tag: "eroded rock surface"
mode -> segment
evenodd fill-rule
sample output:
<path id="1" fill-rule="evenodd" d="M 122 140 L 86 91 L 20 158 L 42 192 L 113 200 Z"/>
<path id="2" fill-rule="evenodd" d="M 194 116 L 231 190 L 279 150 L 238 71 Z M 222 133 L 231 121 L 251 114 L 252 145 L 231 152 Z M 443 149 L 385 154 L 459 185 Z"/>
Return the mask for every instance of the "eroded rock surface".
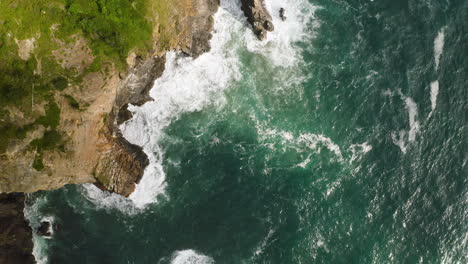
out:
<path id="1" fill-rule="evenodd" d="M 209 42 L 214 21 L 212 17 L 219 5 L 219 0 L 182 0 L 167 4 L 172 6 L 165 11 L 172 24 L 161 30 L 159 24 L 155 25 L 153 37 L 153 50 L 145 54 L 130 53 L 127 59 L 128 69 L 123 71 L 111 63 L 103 63 L 101 71 L 85 72 L 80 83 L 69 83 L 56 92 L 52 99 L 60 110 L 58 124 L 54 129 L 35 124 L 34 129 L 28 130 L 22 138 L 12 139 L 8 143 L 4 152 L 0 154 L 0 192 L 29 192 L 56 189 L 68 184 L 94 183 L 104 189 L 127 196 L 133 191 L 135 184 L 139 181 L 149 161 L 139 146 L 132 145 L 121 136 L 118 126 L 132 116 L 127 109 L 128 104 L 140 105 L 152 99 L 147 94 L 153 86 L 154 80 L 160 76 L 164 69 L 166 51 L 177 50 L 196 57 L 209 50 Z M 86 69 L 94 58 L 89 51 L 88 43 L 77 35 L 66 45 L 60 45 L 54 56 L 65 70 L 73 70 L 79 73 Z M 12 123 L 24 126 L 33 125 L 32 121 L 10 110 L 8 116 L 0 118 Z M 45 107 L 31 100 L 31 105 L 36 112 Z M 50 138 L 46 147 L 36 143 Z"/>
<path id="2" fill-rule="evenodd" d="M 145 59 L 135 57 L 135 65 L 123 80 L 117 90 L 116 98 L 106 126 L 101 132 L 105 136 L 103 140 L 107 142 L 107 148 L 102 150 L 93 174 L 97 181 L 96 186 L 126 196 L 130 195 L 141 178 L 148 163 L 148 158 L 141 148 L 130 143 L 123 137 L 118 126 L 132 117 L 127 108 L 129 104 L 140 106 L 151 99 L 148 94 L 156 79 L 160 77 L 164 71 L 165 55 L 155 53 Z M 180 37 L 180 43 L 174 48 L 193 57 L 197 57 L 210 49 L 209 42 L 212 36 L 211 32 L 214 25 L 213 16 L 219 5 L 219 0 L 190 0 L 184 20 L 185 34 Z"/>
<path id="3" fill-rule="evenodd" d="M 133 116 L 127 109 L 129 104 L 141 105 L 150 100 L 148 93 L 153 86 L 154 80 L 162 75 L 164 68 L 166 51 L 175 50 L 196 57 L 210 49 L 209 43 L 214 22 L 212 17 L 219 5 L 219 0 L 183 0 L 165 3 L 168 7 L 166 15 L 173 24 L 167 25 L 161 30 L 160 24 L 156 23 L 153 34 L 153 44 L 152 51 L 145 54 L 130 53 L 126 61 L 128 65 L 127 69 L 123 69 L 110 62 L 104 62 L 100 68 L 91 71 L 87 70 L 96 57 L 90 52 L 90 42 L 77 35 L 60 44 L 60 48 L 47 55 L 65 70 L 74 72 L 82 77 L 81 81 L 65 82 L 63 77 L 54 84 L 61 87 L 46 101 L 39 102 L 31 96 L 30 107 L 35 116 L 27 116 L 13 106 L 9 106 L 6 112 L 0 112 L 0 122 L 17 125 L 9 130 L 27 128 L 21 137 L 8 137 L 0 152 L 0 263 L 19 263 L 26 264 L 35 262 L 32 253 L 32 231 L 23 216 L 24 202 L 24 193 L 56 189 L 68 184 L 94 183 L 100 188 L 126 196 L 130 195 L 141 178 L 149 160 L 140 147 L 130 144 L 122 135 L 118 126 Z M 37 62 L 34 74 L 39 75 L 48 73 L 43 69 L 43 58 L 34 53 L 36 46 L 34 39 L 17 42 L 19 57 L 23 60 L 34 58 Z M 38 115 L 46 115 L 51 105 L 55 105 L 59 112 L 53 125 L 46 126 L 35 120 Z M 38 235 L 50 236 L 53 223 L 43 222 L 36 231 Z M 59 26 L 54 25 L 50 30 L 55 30 Z M 36 93 L 32 85 L 32 94 Z"/>
<path id="4" fill-rule="evenodd" d="M 25 219 L 23 214 L 25 197 L 24 194 L 18 193 L 12 193 L 8 194 L 0 194 L 0 263 L 11 264 L 24 264 L 35 263 L 34 256 L 31 254 L 33 246 L 32 239 L 32 230 Z"/>
<path id="5" fill-rule="evenodd" d="M 43 237 L 51 238 L 53 235 L 58 229 L 58 225 L 55 223 L 48 221 L 42 221 L 36 231 L 36 234 L 40 236 L 45 236 Z"/>
<path id="6" fill-rule="evenodd" d="M 265 7 L 263 0 L 241 0 L 242 5 L 242 9 L 246 17 L 248 22 L 252 25 L 253 33 L 257 36 L 259 40 L 263 40 L 267 37 L 267 32 L 274 30 L 274 26 L 272 22 L 272 18 L 271 16 Z"/>

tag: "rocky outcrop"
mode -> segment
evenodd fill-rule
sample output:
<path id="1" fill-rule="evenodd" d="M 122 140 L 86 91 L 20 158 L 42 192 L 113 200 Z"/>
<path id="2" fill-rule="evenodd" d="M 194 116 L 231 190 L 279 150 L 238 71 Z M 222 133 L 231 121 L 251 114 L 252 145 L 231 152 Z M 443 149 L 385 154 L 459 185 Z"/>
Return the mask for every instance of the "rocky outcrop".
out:
<path id="1" fill-rule="evenodd" d="M 155 79 L 159 78 L 164 70 L 165 56 L 152 56 L 147 59 L 136 58 L 136 64 L 122 81 L 118 89 L 116 98 L 111 112 L 107 120 L 106 124 L 101 131 L 101 135 L 103 135 L 103 145 L 108 146 L 101 151 L 98 161 L 93 173 L 97 181 L 95 184 L 102 189 L 117 193 L 127 197 L 133 192 L 136 183 L 138 183 L 142 176 L 145 168 L 148 164 L 148 158 L 141 148 L 128 142 L 122 135 L 118 126 L 132 117 L 127 108 L 129 104 L 137 105 L 141 105 L 150 100 L 149 91 L 152 87 Z"/>
<path id="2" fill-rule="evenodd" d="M 47 221 L 42 221 L 36 231 L 36 233 L 37 235 L 49 238 L 58 230 L 58 225 L 55 223 Z"/>
<path id="3" fill-rule="evenodd" d="M 105 150 L 101 150 L 101 154 L 93 174 L 97 181 L 95 184 L 100 188 L 126 196 L 130 195 L 141 178 L 148 163 L 148 158 L 141 148 L 128 142 L 122 135 L 118 126 L 132 117 L 131 113 L 127 109 L 129 104 L 136 105 L 141 105 L 150 100 L 149 91 L 153 86 L 155 80 L 161 76 L 164 70 L 165 56 L 155 53 L 146 59 L 136 58 L 135 65 L 123 80 L 119 86 L 114 104 L 106 125 L 101 132 L 109 144 Z M 214 23 L 212 16 L 216 12 L 219 5 L 219 0 L 193 0 L 191 5 L 190 14 L 185 20 L 187 29 L 175 49 L 183 52 L 193 57 L 197 57 L 211 48 L 209 43 Z"/>
<path id="4" fill-rule="evenodd" d="M 34 263 L 32 252 L 32 231 L 24 217 L 24 194 L 11 192 L 31 192 L 56 189 L 68 184 L 94 183 L 100 188 L 126 196 L 130 195 L 141 178 L 148 163 L 148 158 L 141 148 L 130 143 L 123 137 L 118 126 L 133 116 L 127 109 L 129 104 L 141 105 L 150 100 L 148 93 L 153 86 L 154 80 L 161 76 L 164 69 L 166 50 L 176 50 L 196 58 L 210 49 L 210 41 L 214 22 L 212 17 L 219 5 L 219 0 L 182 0 L 169 3 L 173 8 L 167 10 L 173 27 L 166 26 L 164 32 L 160 31 L 160 25 L 156 25 L 153 38 L 153 51 L 139 56 L 132 52 L 127 59 L 128 71 L 120 72 L 114 64 L 104 64 L 101 71 L 87 73 L 79 83 L 69 84 L 55 94 L 51 100 L 55 101 L 60 111 L 58 124 L 54 131 L 60 137 L 56 140 L 45 135 L 51 130 L 41 126 L 37 129 L 26 132 L 23 137 L 9 141 L 4 152 L 0 154 L 0 263 Z M 64 68 L 75 68 L 81 73 L 93 59 L 87 52 L 86 42 L 78 38 L 75 43 L 65 47 L 62 52 L 66 57 L 58 58 Z M 56 149 L 46 148 L 39 155 L 32 142 L 39 140 L 50 139 Z M 32 120 L 27 119 L 12 108 L 10 112 L 12 122 L 25 126 L 31 124 Z M 37 235 L 50 236 L 55 224 L 44 221 L 36 231 Z M 36 109 L 45 105 L 36 105 L 31 101 Z M 36 160 L 40 160 L 39 165 L 35 166 Z M 0 115 L 0 120 L 6 118 Z"/>
<path id="5" fill-rule="evenodd" d="M 242 5 L 242 9 L 244 13 L 247 18 L 247 20 L 252 26 L 254 34 L 258 37 L 259 40 L 264 40 L 266 37 L 268 31 L 273 31 L 274 29 L 271 16 L 265 7 L 263 0 L 241 0 Z"/>
<path id="6" fill-rule="evenodd" d="M 121 134 L 120 132 L 116 132 L 117 136 L 115 137 L 109 132 L 111 131 L 106 129 L 101 133 L 104 133 L 106 139 L 110 142 L 109 147 L 105 152 L 102 152 L 94 172 L 94 176 L 97 180 L 96 185 L 101 188 L 108 191 L 114 192 L 127 197 L 134 191 L 135 185 L 142 178 L 145 167 L 148 165 L 148 158 L 141 148 L 128 142 Z"/>
<path id="7" fill-rule="evenodd" d="M 193 11 L 195 15 L 189 16 L 188 21 L 188 25 L 190 29 L 187 35 L 187 44 L 185 47 L 181 47 L 181 50 L 186 53 L 195 58 L 204 53 L 210 50 L 210 46 L 209 42 L 212 36 L 212 32 L 214 24 L 213 14 L 217 11 L 220 3 L 219 0 L 193 0 L 192 5 Z"/>
<path id="8" fill-rule="evenodd" d="M 283 22 L 284 21 L 285 21 L 287 17 L 286 17 L 285 13 L 285 9 L 284 8 L 280 8 L 279 12 L 279 16 Z"/>
<path id="9" fill-rule="evenodd" d="M 128 196 L 141 177 L 148 163 L 148 159 L 140 147 L 132 145 L 121 136 L 118 126 L 132 116 L 127 109 L 128 104 L 140 105 L 151 99 L 148 94 L 154 82 L 163 72 L 165 61 L 165 52 L 169 50 L 178 50 L 191 56 L 196 57 L 209 50 L 209 42 L 214 21 L 212 17 L 219 5 L 219 0 L 180 0 L 182 1 L 167 3 L 172 7 L 165 10 L 172 24 L 161 29 L 160 25 L 155 25 L 152 51 L 145 54 L 137 54 L 133 52 L 127 57 L 128 71 L 122 71 L 112 64 L 103 64 L 103 70 L 95 72 L 86 73 L 80 83 L 71 83 L 55 94 L 51 100 L 55 101 L 60 111 L 58 126 L 53 131 L 57 139 L 50 137 L 51 129 L 36 125 L 33 130 L 27 131 L 24 137 L 11 140 L 7 145 L 6 150 L 0 154 L 0 192 L 28 192 L 56 189 L 68 184 L 94 183 L 104 189 Z M 86 42 L 76 38 L 74 43 L 64 47 L 63 54 L 77 54 L 76 49 L 86 51 Z M 26 126 L 35 120 L 24 119 L 12 109 L 7 121 Z M 82 52 L 74 62 L 86 62 L 85 65 L 63 64 L 78 69 L 84 68 L 92 59 L 89 52 Z M 41 143 L 47 139 L 50 146 L 42 147 Z M 44 107 L 34 104 L 35 108 Z M 34 145 L 39 139 L 41 144 Z M 69 61 L 62 58 L 63 63 Z"/>
<path id="10" fill-rule="evenodd" d="M 24 211 L 24 202 L 25 198 L 23 193 L 11 193 L 9 194 L 0 194 L 0 263 L 11 264 L 24 264 L 35 263 L 34 256 L 31 254 L 33 246 L 32 239 L 32 230 L 24 218 L 23 209 Z"/>

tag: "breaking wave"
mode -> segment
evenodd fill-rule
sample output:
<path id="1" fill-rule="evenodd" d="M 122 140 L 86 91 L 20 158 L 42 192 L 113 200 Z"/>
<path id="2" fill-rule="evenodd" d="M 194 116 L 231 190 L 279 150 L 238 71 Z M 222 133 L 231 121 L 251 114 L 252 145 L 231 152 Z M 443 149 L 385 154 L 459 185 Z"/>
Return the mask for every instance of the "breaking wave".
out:
<path id="1" fill-rule="evenodd" d="M 315 9 L 306 1 L 291 0 L 282 2 L 275 1 L 266 1 L 266 6 L 272 15 L 275 31 L 269 33 L 267 39 L 261 42 L 257 40 L 248 26 L 245 18 L 240 8 L 240 0 L 221 1 L 221 5 L 214 17 L 215 22 L 213 37 L 211 41 L 211 50 L 195 59 L 181 56 L 175 52 L 168 52 L 164 73 L 155 83 L 150 93 L 154 101 L 147 103 L 141 107 L 132 106 L 128 107 L 134 117 L 121 126 L 124 136 L 132 143 L 143 147 L 150 160 L 150 165 L 146 168 L 143 178 L 129 197 L 137 207 L 142 208 L 157 200 L 158 195 L 164 194 L 166 176 L 162 166 L 164 154 L 159 145 L 159 141 L 166 128 L 183 113 L 200 111 L 209 105 L 221 107 L 225 102 L 224 91 L 229 88 L 231 83 L 241 78 L 240 67 L 239 50 L 247 48 L 250 52 L 260 53 L 264 55 L 275 65 L 289 66 L 294 65 L 297 60 L 298 52 L 294 44 L 301 39 L 311 36 L 306 32 L 307 22 L 311 20 Z M 289 16 L 286 21 L 281 21 L 278 13 L 282 3 L 287 8 Z"/>

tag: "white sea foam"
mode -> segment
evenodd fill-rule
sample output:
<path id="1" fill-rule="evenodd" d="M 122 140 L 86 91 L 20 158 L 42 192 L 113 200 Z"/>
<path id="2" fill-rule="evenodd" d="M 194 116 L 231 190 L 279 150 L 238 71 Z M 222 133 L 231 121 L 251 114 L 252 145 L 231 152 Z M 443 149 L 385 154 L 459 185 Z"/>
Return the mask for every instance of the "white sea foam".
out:
<path id="1" fill-rule="evenodd" d="M 326 196 L 329 196 L 334 193 L 337 188 L 341 185 L 341 181 L 339 178 L 339 180 L 332 182 L 329 184 L 327 186 Z"/>
<path id="2" fill-rule="evenodd" d="M 298 164 L 297 163 L 297 167 L 306 168 L 307 166 L 311 161 L 311 156 L 313 155 L 309 154 L 311 155 L 308 155 L 306 159 L 305 159 L 301 162 Z"/>
<path id="3" fill-rule="evenodd" d="M 310 234 L 309 237 L 309 243 L 310 251 L 312 259 L 312 262 L 316 262 L 315 261 L 320 254 L 320 251 L 330 252 L 327 241 L 326 236 L 322 235 L 319 231 L 315 231 L 315 234 Z"/>
<path id="4" fill-rule="evenodd" d="M 439 91 L 439 81 L 437 80 L 430 83 L 430 95 L 431 107 L 431 111 L 428 117 L 428 118 L 432 116 L 432 114 L 435 109 L 437 105 L 437 99 Z"/>
<path id="5" fill-rule="evenodd" d="M 171 259 L 171 264 L 214 264 L 215 262 L 212 258 L 201 254 L 191 249 L 187 249 L 189 250 L 176 251 L 173 255 Z"/>
<path id="6" fill-rule="evenodd" d="M 260 142 L 266 143 L 280 140 L 282 145 L 286 148 L 292 148 L 299 152 L 310 153 L 305 160 L 304 160 L 295 166 L 305 168 L 311 160 L 311 154 L 314 153 L 319 154 L 324 147 L 336 156 L 337 160 L 340 162 L 344 161 L 340 148 L 337 144 L 333 142 L 331 138 L 321 134 L 305 133 L 301 133 L 296 136 L 291 132 L 275 128 L 271 128 L 267 122 L 258 120 L 254 114 L 249 117 L 255 122 L 257 132 Z"/>
<path id="7" fill-rule="evenodd" d="M 300 51 L 295 45 L 298 41 L 314 38 L 314 31 L 310 29 L 317 28 L 319 24 L 314 18 L 314 13 L 317 8 L 305 0 L 265 0 L 265 6 L 271 15 L 274 26 L 274 31 L 268 32 L 266 40 L 262 41 L 256 41 L 256 37 L 249 31 L 246 37 L 246 44 L 249 51 L 253 52 L 260 53 L 267 57 L 269 61 L 278 66 L 291 66 L 299 61 Z M 279 15 L 280 8 L 285 8 L 286 21 L 282 21 Z M 307 26 L 310 22 L 312 27 Z"/>
<path id="8" fill-rule="evenodd" d="M 414 142 L 416 138 L 416 136 L 420 129 L 420 125 L 418 120 L 417 119 L 418 112 L 417 105 L 412 98 L 408 97 L 405 100 L 406 108 L 408 112 L 408 114 L 410 129 L 408 133 L 408 142 Z"/>
<path id="9" fill-rule="evenodd" d="M 396 132 L 392 132 L 391 135 L 392 140 L 394 144 L 398 146 L 403 153 L 406 153 L 407 148 L 407 144 L 405 139 L 407 134 L 408 133 L 404 130 L 400 130 L 398 134 Z"/>
<path id="10" fill-rule="evenodd" d="M 121 128 L 125 137 L 132 143 L 142 146 L 150 161 L 150 165 L 146 168 L 143 178 L 130 197 L 137 207 L 143 207 L 147 204 L 154 202 L 158 195 L 164 193 L 165 185 L 165 173 L 162 166 L 163 153 L 158 144 L 164 130 L 172 121 L 177 119 L 183 113 L 199 111 L 209 105 L 224 105 L 223 91 L 228 88 L 232 81 L 240 78 L 238 57 L 236 53 L 240 45 L 235 41 L 237 36 L 242 30 L 243 24 L 237 20 L 232 14 L 225 10 L 226 4 L 223 4 L 219 11 L 215 15 L 215 33 L 211 42 L 212 49 L 196 59 L 178 56 L 175 52 L 168 52 L 164 74 L 156 81 L 150 94 L 154 100 L 140 107 L 130 106 L 129 110 L 133 112 L 134 118 L 123 124 Z"/>
<path id="11" fill-rule="evenodd" d="M 39 207 L 40 207 L 47 202 L 47 198 L 44 196 L 36 198 L 34 204 L 26 204 L 24 210 L 24 215 L 32 229 L 35 230 L 39 227 L 42 220 L 49 220 L 54 221 L 53 217 L 50 216 L 46 217 L 41 216 L 39 212 Z M 32 253 L 36 260 L 37 264 L 44 264 L 48 263 L 47 253 L 48 247 L 47 242 L 45 237 L 39 236 L 34 232 L 32 233 L 33 239 L 32 237 L 33 243 L 33 249 Z"/>
<path id="12" fill-rule="evenodd" d="M 129 199 L 117 194 L 105 191 L 103 191 L 97 187 L 93 184 L 84 184 L 80 186 L 81 193 L 89 200 L 93 202 L 97 209 L 103 209 L 107 210 L 109 209 L 118 208 L 120 211 L 130 215 L 136 214 L 140 212 L 140 208 L 134 206 L 133 202 Z"/>
<path id="13" fill-rule="evenodd" d="M 365 142 L 361 144 L 351 144 L 349 149 L 350 149 L 352 153 L 352 158 L 351 156 L 350 163 L 362 157 L 363 154 L 367 153 L 372 150 L 372 146 L 367 142 Z"/>
<path id="14" fill-rule="evenodd" d="M 256 52 L 261 52 L 267 54 L 268 58 L 283 64 L 287 64 L 296 57 L 287 55 L 281 60 L 277 54 L 285 54 L 285 51 L 293 52 L 292 42 L 304 37 L 306 28 L 305 21 L 311 17 L 313 8 L 304 0 L 300 1 L 288 0 L 284 2 L 291 14 L 289 19 L 281 25 L 277 25 L 280 21 L 275 15 L 274 22 L 277 33 L 269 34 L 268 41 L 260 42 L 253 37 L 250 29 L 246 27 L 246 20 L 240 8 L 240 2 L 236 0 L 230 1 L 221 1 L 221 7 L 214 17 L 215 21 L 214 32 L 210 51 L 195 59 L 178 56 L 174 51 L 167 54 L 166 68 L 162 76 L 156 81 L 150 94 L 155 100 L 140 107 L 129 106 L 129 110 L 133 112 L 134 118 L 120 126 L 124 135 L 130 142 L 144 147 L 144 151 L 148 154 L 150 165 L 146 168 L 143 178 L 130 198 L 137 207 L 143 207 L 149 203 L 155 202 L 157 195 L 164 193 L 165 185 L 165 175 L 162 165 L 163 153 L 159 147 L 158 143 L 166 127 L 183 113 L 199 111 L 209 105 L 224 105 L 224 95 L 223 91 L 227 89 L 232 81 L 240 78 L 238 49 L 246 46 Z M 267 7 L 276 8 L 275 2 L 267 1 Z M 282 49 L 288 47 L 287 51 Z"/>
<path id="15" fill-rule="evenodd" d="M 275 230 L 271 228 L 266 236 L 256 248 L 253 254 L 253 258 L 255 258 L 257 256 L 261 255 L 268 244 L 269 243 L 272 236 L 275 232 Z"/>
<path id="16" fill-rule="evenodd" d="M 275 31 L 268 34 L 267 40 L 260 42 L 253 35 L 240 8 L 240 0 L 221 0 L 220 8 L 214 17 L 215 22 L 213 37 L 211 41 L 211 50 L 195 59 L 181 56 L 172 51 L 167 54 L 165 70 L 162 76 L 156 81 L 150 95 L 155 100 L 140 107 L 129 106 L 129 110 L 133 113 L 133 118 L 120 126 L 125 138 L 134 144 L 142 146 L 150 162 L 135 190 L 128 199 L 107 193 L 88 185 L 84 186 L 86 196 L 103 208 L 116 207 L 130 213 L 137 212 L 131 207 L 143 208 L 148 204 L 156 201 L 158 195 L 164 194 L 165 186 L 165 173 L 162 166 L 164 155 L 159 145 L 165 129 L 183 113 L 200 111 L 208 105 L 221 106 L 225 103 L 224 91 L 228 88 L 233 81 L 240 78 L 240 64 L 238 50 L 247 47 L 249 51 L 262 54 L 275 65 L 294 65 L 297 58 L 295 42 L 306 37 L 310 37 L 310 32 L 306 32 L 307 23 L 312 17 L 315 8 L 305 0 L 266 0 L 266 6 L 272 13 Z M 278 18 L 279 7 L 286 8 L 287 20 L 283 22 Z"/>
<path id="17" fill-rule="evenodd" d="M 303 144 L 312 150 L 317 149 L 318 145 L 318 144 L 322 144 L 324 146 L 330 151 L 335 154 L 339 161 L 343 161 L 343 157 L 341 153 L 340 147 L 335 143 L 328 137 L 320 134 L 304 133 L 305 134 L 300 134 L 298 138 L 298 142 L 299 144 Z"/>
<path id="18" fill-rule="evenodd" d="M 42 223 L 42 222 L 46 222 L 50 223 L 49 227 L 47 231 L 49 234 L 50 232 L 50 236 L 44 236 L 45 239 L 51 239 L 54 234 L 54 230 L 53 226 L 55 223 L 55 218 L 52 216 L 44 216 L 46 217 L 41 217 L 43 218 L 39 221 Z"/>
<path id="19" fill-rule="evenodd" d="M 47 250 L 47 243 L 44 237 L 39 236 L 35 234 L 33 234 L 33 251 L 32 253 L 35 259 L 37 264 L 46 264 L 48 263 Z"/>
<path id="20" fill-rule="evenodd" d="M 444 45 L 445 39 L 445 27 L 444 27 L 439 30 L 438 34 L 434 40 L 434 52 L 435 70 L 438 71 L 439 66 L 440 62 L 440 58 L 443 52 Z M 436 107 L 437 103 L 437 98 L 439 91 L 439 81 L 437 80 L 432 82 L 431 81 L 430 88 L 431 88 L 430 93 L 431 107 L 431 111 L 428 116 L 427 118 L 431 117 Z"/>
<path id="21" fill-rule="evenodd" d="M 444 46 L 445 34 L 445 28 L 443 28 L 439 30 L 438 34 L 434 40 L 434 52 L 435 68 L 436 72 L 438 70 L 440 61 L 440 58 L 442 54 Z"/>
<path id="22" fill-rule="evenodd" d="M 398 146 L 403 153 L 406 153 L 408 144 L 415 142 L 416 137 L 420 130 L 420 124 L 418 120 L 418 110 L 417 105 L 412 98 L 403 96 L 400 91 L 400 94 L 405 103 L 405 107 L 408 112 L 409 126 L 409 131 L 401 130 L 398 135 L 395 132 L 391 133 L 391 136 L 394 144 Z"/>

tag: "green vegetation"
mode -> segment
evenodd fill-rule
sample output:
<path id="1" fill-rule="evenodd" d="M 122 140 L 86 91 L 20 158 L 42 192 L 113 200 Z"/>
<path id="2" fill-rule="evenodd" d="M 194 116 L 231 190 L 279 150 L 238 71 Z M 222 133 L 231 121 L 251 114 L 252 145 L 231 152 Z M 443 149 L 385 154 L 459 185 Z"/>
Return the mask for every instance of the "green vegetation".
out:
<path id="1" fill-rule="evenodd" d="M 145 19 L 144 12 L 147 8 L 147 1 L 139 0 L 96 0 L 92 1 L 86 0 L 66 0 L 65 8 L 66 18 L 62 20 L 63 22 L 62 26 L 65 32 L 75 32 L 79 28 L 91 42 L 91 47 L 95 55 L 113 59 L 124 63 L 129 51 L 134 48 L 146 49 L 150 48 L 151 40 L 152 27 L 149 21 Z"/>
<path id="2" fill-rule="evenodd" d="M 44 169 L 44 166 L 42 157 L 42 153 L 38 153 L 35 157 L 34 162 L 33 160 L 33 165 L 32 165 L 35 170 L 40 171 Z"/>
<path id="3" fill-rule="evenodd" d="M 33 150 L 37 151 L 35 158 L 33 162 L 33 168 L 39 171 L 44 168 L 43 159 L 43 150 L 49 150 L 58 149 L 64 152 L 62 141 L 62 137 L 60 133 L 55 130 L 51 130 L 45 132 L 42 138 L 31 141 L 30 145 Z"/>
<path id="4" fill-rule="evenodd" d="M 78 102 L 77 102 L 75 98 L 69 95 L 64 95 L 64 96 L 67 100 L 70 106 L 75 109 L 80 110 L 80 106 Z"/>
<path id="5" fill-rule="evenodd" d="M 47 128 L 49 127 L 53 129 L 57 128 L 59 124 L 60 120 L 60 109 L 53 99 L 51 100 L 48 105 L 48 106 L 46 110 L 46 115 L 44 116 L 39 117 L 36 121 L 37 124 L 40 124 Z"/>
<path id="6" fill-rule="evenodd" d="M 0 33 L 2 46 L 17 46 L 13 41 L 7 39 L 13 37 L 19 40 L 35 37 L 37 41 L 39 52 L 43 54 L 59 47 L 54 42 L 54 37 L 66 41 L 70 41 L 73 34 L 79 33 L 84 35 L 89 41 L 92 50 L 97 57 L 104 57 L 115 63 L 124 61 L 130 50 L 136 48 L 144 51 L 151 47 L 152 23 L 146 17 L 150 0 L 37 0 L 33 1 L 25 0 L 9 0 L 0 2 Z"/>
<path id="7" fill-rule="evenodd" d="M 43 125 L 47 131 L 43 138 L 33 141 L 30 145 L 39 151 L 33 165 L 38 170 L 43 169 L 42 151 L 60 148 L 60 134 L 57 130 L 60 120 L 60 108 L 53 99 L 56 93 L 63 91 L 71 84 L 80 84 L 86 74 L 93 72 L 107 72 L 102 68 L 112 64 L 121 69 L 126 67 L 126 58 L 130 51 L 145 53 L 152 47 L 153 26 L 159 23 L 159 44 L 161 48 L 169 48 L 176 26 L 171 20 L 175 13 L 172 7 L 183 3 L 167 1 L 140 0 L 3 0 L 0 3 L 0 147 L 0 153 L 4 153 L 12 140 L 25 138 L 27 131 L 38 125 Z M 64 69 L 54 54 L 66 45 L 76 41 L 75 36 L 84 37 L 95 58 L 93 62 L 82 73 L 73 68 Z M 11 107 L 16 111 L 21 111 L 25 119 L 36 120 L 23 127 L 14 124 L 6 107 Z M 72 108 L 82 110 L 87 104 L 80 105 L 76 99 L 69 95 L 62 94 L 66 99 Z M 46 101 L 45 112 L 41 117 L 38 105 L 42 105 Z M 19 56 L 20 46 L 23 46 L 23 56 Z M 29 40 L 29 47 L 24 48 L 24 42 Z"/>
<path id="8" fill-rule="evenodd" d="M 4 121 L 0 121 L 0 153 L 4 153 L 7 148 L 9 143 L 14 139 L 24 139 L 27 132 L 33 128 L 34 126 L 39 124 L 44 126 L 44 127 L 53 129 L 52 132 L 46 132 L 44 136 L 45 141 L 38 145 L 37 144 L 32 142 L 31 145 L 36 146 L 40 146 L 40 149 L 50 149 L 49 147 L 45 147 L 45 143 L 50 146 L 55 146 L 55 144 L 51 144 L 54 140 L 58 138 L 57 142 L 60 141 L 60 135 L 55 130 L 59 124 L 60 120 L 60 109 L 53 99 L 46 107 L 46 114 L 37 118 L 36 122 L 31 124 L 20 127 L 15 124 L 11 122 Z"/>
<path id="9" fill-rule="evenodd" d="M 104 63 L 112 63 L 121 68 L 125 67 L 125 60 L 130 50 L 143 52 L 149 49 L 151 42 L 152 27 L 151 22 L 145 18 L 148 0 L 6 0 L 0 2 L 0 111 L 2 120 L 6 120 L 8 116 L 5 106 L 12 106 L 20 111 L 27 117 L 38 118 L 28 128 L 38 124 L 55 131 L 60 121 L 60 109 L 53 99 L 56 91 L 62 91 L 68 87 L 69 82 L 78 83 L 84 78 L 80 73 L 73 69 L 64 69 L 56 60 L 52 52 L 61 48 L 64 43 L 74 42 L 73 35 L 77 34 L 85 37 L 96 59 L 84 73 L 100 71 Z M 9 123 L 5 121 L 0 122 L 0 153 L 4 153 L 9 143 L 12 139 L 24 138 L 27 129 L 14 125 L 10 119 Z M 43 149 L 47 146 L 54 146 L 49 139 L 55 132 L 47 132 L 42 141 L 33 143 Z M 31 46 L 24 54 L 30 54 L 20 58 L 19 53 L 20 41 L 30 39 Z M 44 101 L 48 102 L 45 116 L 38 116 L 36 105 Z M 80 105 L 72 96 L 65 96 L 68 101 L 73 108 L 79 109 Z M 37 158 L 34 166 L 39 168 L 41 159 Z"/>
<path id="10" fill-rule="evenodd" d="M 68 83 L 67 79 L 61 76 L 54 78 L 51 82 L 51 84 L 58 90 L 63 90 L 68 87 Z"/>
<path id="11" fill-rule="evenodd" d="M 55 130 L 51 130 L 45 132 L 42 138 L 31 141 L 30 145 L 39 152 L 41 152 L 44 150 L 49 150 L 53 149 L 58 146 L 61 142 L 61 134 Z"/>
<path id="12" fill-rule="evenodd" d="M 39 83 L 40 78 L 34 75 L 33 72 L 36 65 L 31 61 L 24 61 L 17 59 L 8 60 L 8 58 L 5 58 L 1 52 L 1 45 L 0 48 L 0 57 L 2 58 L 0 61 L 0 104 L 1 106 L 16 102 L 20 102 L 22 99 L 31 94 L 32 90 L 32 84 Z"/>
<path id="13" fill-rule="evenodd" d="M 51 90 L 64 90 L 68 85 L 68 80 L 81 78 L 76 71 L 63 69 L 51 55 L 53 50 L 58 50 L 61 46 L 60 41 L 71 42 L 73 34 L 79 34 L 88 39 L 88 43 L 96 58 L 86 72 L 95 72 L 101 70 L 103 62 L 111 62 L 121 68 L 125 68 L 125 60 L 130 50 L 134 49 L 143 52 L 151 47 L 152 24 L 145 16 L 149 0 L 37 0 L 33 1 L 25 0 L 0 1 L 0 73 L 0 107 L 9 104 L 20 105 L 22 110 L 28 108 L 27 100 L 31 101 L 33 96 L 38 101 L 48 96 Z M 27 62 L 18 57 L 18 40 L 33 39 L 33 48 Z M 41 74 L 34 73 L 40 63 L 42 69 Z"/>
<path id="14" fill-rule="evenodd" d="M 27 130 L 31 128 L 29 126 L 23 127 L 19 127 L 12 123 L 6 122 L 0 122 L 0 153 L 4 153 L 6 150 L 11 139 L 21 139 L 25 138 Z"/>
<path id="15" fill-rule="evenodd" d="M 86 72 L 97 72 L 101 70 L 102 68 L 102 61 L 100 57 L 96 57 L 98 58 L 95 58 L 91 65 L 86 69 Z"/>

